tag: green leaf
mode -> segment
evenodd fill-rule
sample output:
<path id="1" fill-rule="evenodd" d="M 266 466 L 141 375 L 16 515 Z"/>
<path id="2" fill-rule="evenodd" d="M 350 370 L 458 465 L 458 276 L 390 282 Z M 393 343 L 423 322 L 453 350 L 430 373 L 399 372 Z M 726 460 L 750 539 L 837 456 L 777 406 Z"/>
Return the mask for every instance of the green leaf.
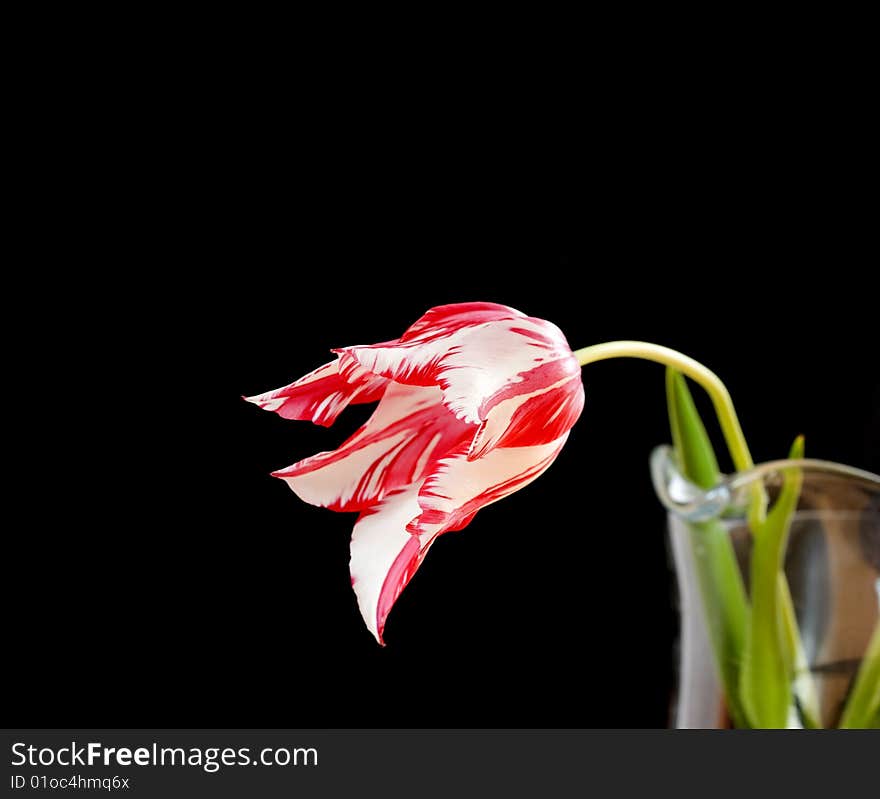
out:
<path id="1" fill-rule="evenodd" d="M 845 708 L 840 724 L 840 728 L 880 728 L 880 622 L 877 622 Z"/>
<path id="2" fill-rule="evenodd" d="M 761 728 L 785 728 L 792 704 L 792 682 L 794 675 L 795 652 L 798 648 L 796 625 L 792 628 L 786 620 L 787 613 L 780 582 L 783 559 L 792 517 L 797 505 L 802 482 L 802 471 L 797 468 L 788 468 L 783 471 L 783 484 L 776 502 L 764 520 L 752 525 L 753 546 L 751 558 L 751 612 L 748 619 L 746 643 L 740 681 L 740 690 L 742 701 L 752 725 Z M 795 459 L 803 457 L 803 438 L 798 436 L 788 457 Z"/>
<path id="3" fill-rule="evenodd" d="M 684 376 L 672 368 L 667 368 L 666 373 L 667 399 L 672 437 L 681 473 L 692 482 L 702 488 L 707 489 L 716 485 L 720 477 L 717 460 L 705 428 L 698 413 Z"/>
<path id="4" fill-rule="evenodd" d="M 739 698 L 740 668 L 745 641 L 748 607 L 744 585 L 728 530 L 720 520 L 689 524 L 692 553 L 716 664 L 730 714 L 737 727 L 749 726 Z M 719 482 L 720 476 L 716 457 L 683 375 L 668 367 L 666 373 L 667 402 L 673 442 L 681 474 L 700 488 L 711 488 Z"/>

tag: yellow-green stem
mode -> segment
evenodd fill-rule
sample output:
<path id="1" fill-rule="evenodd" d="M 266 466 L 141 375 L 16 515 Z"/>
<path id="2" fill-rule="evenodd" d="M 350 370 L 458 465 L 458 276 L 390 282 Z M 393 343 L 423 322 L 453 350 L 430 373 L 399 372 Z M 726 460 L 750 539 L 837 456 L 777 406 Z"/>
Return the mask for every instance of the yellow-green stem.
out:
<path id="1" fill-rule="evenodd" d="M 599 344 L 577 350 L 573 353 L 582 366 L 602 360 L 625 357 L 645 359 L 669 366 L 688 376 L 704 388 L 712 401 L 733 462 L 737 471 L 746 471 L 754 465 L 728 391 L 718 376 L 695 360 L 670 348 L 645 342 L 624 340 Z"/>

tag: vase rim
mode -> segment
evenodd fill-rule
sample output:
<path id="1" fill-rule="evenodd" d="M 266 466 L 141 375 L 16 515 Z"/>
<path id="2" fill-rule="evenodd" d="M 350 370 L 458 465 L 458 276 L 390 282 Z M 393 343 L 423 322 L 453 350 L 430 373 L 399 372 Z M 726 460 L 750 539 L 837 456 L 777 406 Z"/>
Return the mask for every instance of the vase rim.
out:
<path id="1" fill-rule="evenodd" d="M 696 485 L 681 474 L 675 461 L 673 447 L 669 445 L 660 445 L 651 452 L 651 474 L 657 496 L 668 510 L 690 521 L 701 521 L 719 516 L 731 502 L 732 498 L 747 485 L 792 468 L 798 468 L 805 472 L 847 478 L 867 485 L 873 490 L 880 492 L 880 476 L 871 472 L 835 462 L 817 459 L 783 459 L 764 462 L 746 470 L 722 476 L 717 484 L 707 489 Z"/>

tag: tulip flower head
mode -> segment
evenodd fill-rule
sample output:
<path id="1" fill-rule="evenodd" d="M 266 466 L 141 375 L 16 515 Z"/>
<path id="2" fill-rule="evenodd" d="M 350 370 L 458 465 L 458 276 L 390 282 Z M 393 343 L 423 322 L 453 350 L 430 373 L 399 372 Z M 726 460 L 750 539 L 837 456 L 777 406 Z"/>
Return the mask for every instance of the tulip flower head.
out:
<path id="1" fill-rule="evenodd" d="M 334 350 L 338 358 L 287 386 L 246 399 L 285 418 L 307 420 L 329 427 L 349 403 L 379 402 L 373 414 L 358 431 L 334 451 L 322 452 L 276 472 L 303 501 L 336 511 L 359 512 L 351 540 L 350 578 L 365 624 L 381 644 L 388 613 L 440 534 L 465 528 L 481 508 L 503 498 L 536 479 L 556 459 L 584 405 L 580 366 L 561 331 L 554 324 L 493 303 L 464 303 L 436 307 L 428 311 L 396 341 Z"/>

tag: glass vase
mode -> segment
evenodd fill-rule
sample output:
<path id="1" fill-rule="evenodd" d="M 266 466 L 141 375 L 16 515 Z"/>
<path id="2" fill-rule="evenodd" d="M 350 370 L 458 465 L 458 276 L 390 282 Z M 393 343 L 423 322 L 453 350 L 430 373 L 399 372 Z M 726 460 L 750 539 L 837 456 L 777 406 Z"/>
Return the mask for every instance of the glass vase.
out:
<path id="1" fill-rule="evenodd" d="M 734 726 L 722 688 L 723 646 L 719 646 L 719 626 L 724 622 L 711 558 L 718 558 L 719 547 L 733 553 L 731 569 L 739 571 L 748 604 L 751 534 L 746 519 L 750 498 L 759 490 L 768 508 L 772 508 L 785 476 L 797 470 L 802 482 L 785 549 L 784 567 L 805 660 L 801 673 L 815 701 L 821 727 L 838 727 L 857 673 L 880 617 L 880 477 L 839 464 L 814 460 L 774 461 L 722 479 L 716 486 L 705 491 L 680 475 L 671 447 L 658 447 L 651 455 L 651 471 L 657 495 L 668 511 L 668 540 L 676 578 L 680 616 L 677 693 L 671 724 L 678 728 L 721 728 Z M 788 727 L 802 726 L 792 711 Z"/>

